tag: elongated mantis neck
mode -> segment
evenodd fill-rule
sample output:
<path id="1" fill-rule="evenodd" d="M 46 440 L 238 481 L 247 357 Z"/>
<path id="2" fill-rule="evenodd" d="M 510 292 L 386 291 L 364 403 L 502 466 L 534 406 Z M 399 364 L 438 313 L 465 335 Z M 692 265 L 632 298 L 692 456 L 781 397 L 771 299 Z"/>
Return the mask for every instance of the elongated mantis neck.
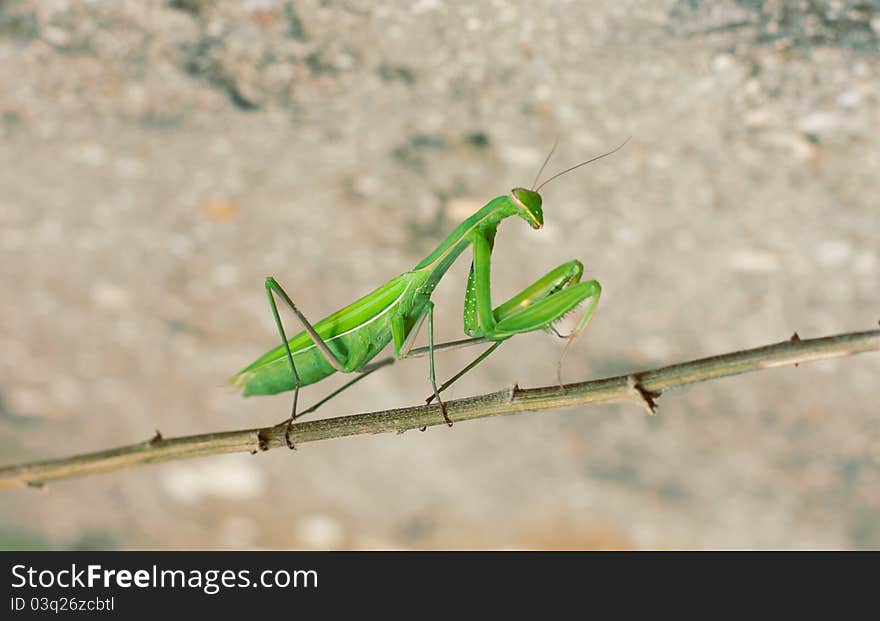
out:
<path id="1" fill-rule="evenodd" d="M 428 256 L 415 266 L 414 270 L 430 270 L 431 274 L 429 281 L 437 283 L 449 268 L 466 248 L 471 244 L 471 234 L 478 229 L 489 230 L 497 226 L 503 219 L 516 214 L 516 210 L 510 196 L 501 196 L 492 200 L 473 215 L 464 221 Z"/>

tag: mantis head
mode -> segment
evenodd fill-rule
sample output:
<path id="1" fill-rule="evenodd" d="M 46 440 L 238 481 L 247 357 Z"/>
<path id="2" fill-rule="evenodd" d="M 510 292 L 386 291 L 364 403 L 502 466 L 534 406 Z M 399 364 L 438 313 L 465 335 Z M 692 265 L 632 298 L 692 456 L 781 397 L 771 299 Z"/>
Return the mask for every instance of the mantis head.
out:
<path id="1" fill-rule="evenodd" d="M 514 188 L 511 192 L 512 201 L 516 209 L 516 214 L 526 221 L 533 229 L 541 229 L 543 225 L 542 197 L 535 191 L 522 188 Z"/>

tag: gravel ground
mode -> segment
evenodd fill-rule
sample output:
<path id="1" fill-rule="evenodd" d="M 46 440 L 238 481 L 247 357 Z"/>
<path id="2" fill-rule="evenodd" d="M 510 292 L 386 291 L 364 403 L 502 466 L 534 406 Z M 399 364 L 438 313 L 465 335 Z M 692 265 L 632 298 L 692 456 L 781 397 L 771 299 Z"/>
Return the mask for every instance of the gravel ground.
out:
<path id="1" fill-rule="evenodd" d="M 286 416 L 290 396 L 244 399 L 224 385 L 226 378 L 277 342 L 261 280 L 274 274 L 312 318 L 329 313 L 418 262 L 465 216 L 515 185 L 527 185 L 556 137 L 561 140 L 552 171 L 632 139 L 622 151 L 546 187 L 543 231 L 510 221 L 499 229 L 492 276 L 499 301 L 563 261 L 578 257 L 605 288 L 598 314 L 567 358 L 566 377 L 573 380 L 646 368 L 786 339 L 796 329 L 803 338 L 874 327 L 880 317 L 880 140 L 880 2 L 862 0 L 522 2 L 315 0 L 241 2 L 6 0 L 0 8 L 0 461 L 7 463 L 59 456 L 147 439 L 274 423 Z M 270 452 L 180 462 L 53 484 L 46 492 L 6 491 L 0 508 L 0 546 L 82 548 L 880 548 L 880 355 L 864 355 L 718 381 L 667 394 L 656 418 L 632 406 L 591 407 L 495 419 L 397 436 L 359 437 Z M 513 339 L 451 391 L 451 397 L 554 382 L 559 339 L 538 332 Z M 327 406 L 326 416 L 418 403 L 429 391 L 423 359 L 379 373 Z M 435 292 L 440 338 L 460 338 L 466 258 Z M 456 352 L 440 359 L 440 375 L 452 374 L 473 354 Z M 303 392 L 308 403 L 341 383 L 335 378 Z"/>

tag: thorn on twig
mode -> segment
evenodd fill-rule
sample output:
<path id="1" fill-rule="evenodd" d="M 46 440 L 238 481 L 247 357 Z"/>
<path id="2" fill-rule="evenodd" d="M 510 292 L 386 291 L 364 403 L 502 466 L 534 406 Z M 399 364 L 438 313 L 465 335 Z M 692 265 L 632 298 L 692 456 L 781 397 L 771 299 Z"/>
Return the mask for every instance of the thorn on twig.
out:
<path id="1" fill-rule="evenodd" d="M 425 432 L 427 428 L 427 425 L 423 426 L 422 425 L 419 429 L 421 432 Z"/>
<path id="2" fill-rule="evenodd" d="M 519 389 L 518 383 L 514 383 L 514 384 L 510 389 L 508 393 L 507 399 L 507 403 L 511 403 L 515 400 L 517 391 L 521 390 Z"/>
<path id="3" fill-rule="evenodd" d="M 793 343 L 796 343 L 801 341 L 801 339 L 796 331 L 795 331 L 790 338 L 789 341 Z M 793 366 L 798 367 L 799 366 L 799 362 L 795 362 Z"/>
<path id="4" fill-rule="evenodd" d="M 161 433 L 157 428 L 155 431 L 155 435 L 150 439 L 148 443 L 151 445 L 155 445 L 163 441 L 163 437 Z"/>
<path id="5" fill-rule="evenodd" d="M 649 415 L 654 416 L 657 412 L 658 406 L 656 401 L 663 394 L 660 392 L 649 391 L 640 385 L 638 377 L 634 375 L 630 375 L 627 379 L 628 388 L 633 395 L 644 407 L 647 411 Z"/>

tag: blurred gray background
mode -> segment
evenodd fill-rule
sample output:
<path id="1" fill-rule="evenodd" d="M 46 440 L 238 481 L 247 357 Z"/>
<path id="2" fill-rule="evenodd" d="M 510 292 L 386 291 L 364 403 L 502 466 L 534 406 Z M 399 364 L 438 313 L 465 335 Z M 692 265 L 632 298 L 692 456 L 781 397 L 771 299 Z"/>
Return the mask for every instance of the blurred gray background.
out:
<path id="1" fill-rule="evenodd" d="M 632 371 L 787 339 L 873 328 L 880 317 L 880 141 L 880 1 L 699 0 L 577 2 L 300 0 L 4 1 L 0 10 L 0 463 L 40 459 L 146 440 L 159 428 L 166 437 L 276 423 L 288 413 L 290 396 L 242 399 L 224 381 L 278 341 L 261 281 L 274 274 L 314 320 L 337 309 L 418 262 L 463 218 L 515 185 L 528 185 L 556 137 L 561 138 L 550 172 L 632 140 L 622 151 L 546 187 L 543 231 L 511 219 L 499 230 L 493 264 L 494 298 L 500 301 L 563 261 L 579 258 L 605 288 L 597 316 L 568 355 L 564 377 L 573 381 Z M 633 406 L 591 407 L 499 418 L 395 436 L 357 437 L 274 451 L 179 462 L 1 493 L 0 546 L 79 548 L 880 548 L 880 356 L 868 355 L 714 381 L 665 395 L 657 418 Z M 554 382 L 561 341 L 543 332 L 515 338 L 450 391 L 449 398 Z M 426 360 L 416 359 L 377 374 L 326 407 L 324 417 L 419 403 L 429 392 Z M 467 255 L 436 291 L 439 338 L 460 339 Z M 475 354 L 466 350 L 441 357 L 439 374 L 447 378 Z M 335 377 L 302 393 L 307 405 L 341 383 Z"/>

